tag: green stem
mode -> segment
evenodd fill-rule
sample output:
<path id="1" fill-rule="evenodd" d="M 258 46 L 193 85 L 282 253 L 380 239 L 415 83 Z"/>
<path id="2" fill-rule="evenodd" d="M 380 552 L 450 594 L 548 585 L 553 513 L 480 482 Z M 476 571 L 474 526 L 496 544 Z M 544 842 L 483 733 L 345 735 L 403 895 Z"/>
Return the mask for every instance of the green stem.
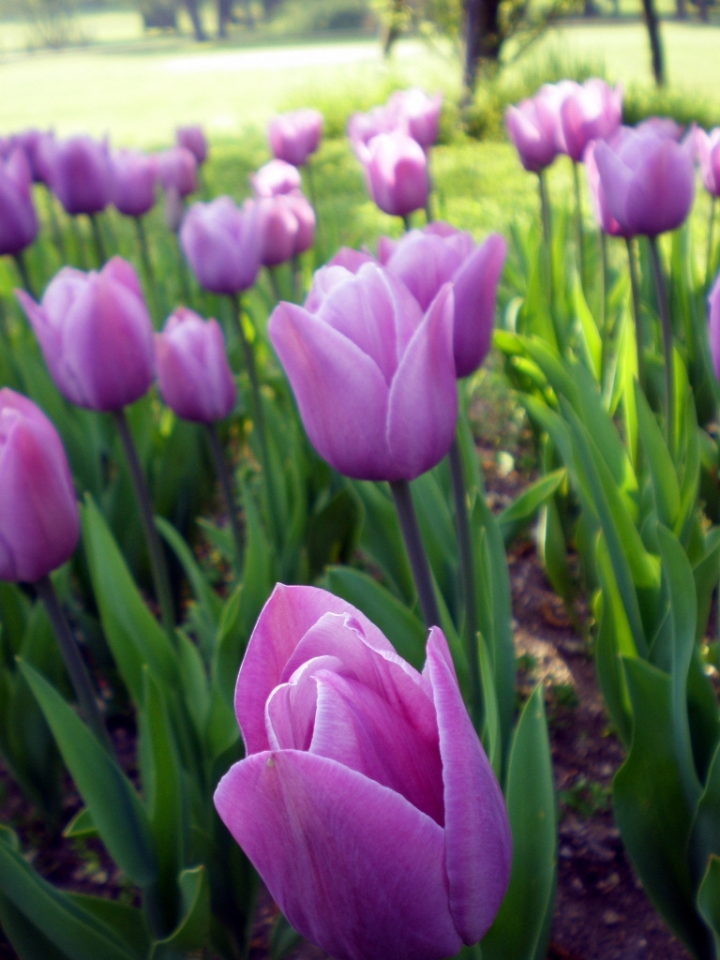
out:
<path id="1" fill-rule="evenodd" d="M 299 303 L 301 301 L 302 293 L 302 269 L 300 259 L 298 255 L 294 254 L 291 261 L 291 268 L 293 283 L 293 291 L 295 300 Z"/>
<path id="2" fill-rule="evenodd" d="M 308 190 L 311 203 L 317 215 L 317 201 L 311 160 L 309 156 L 306 160 L 304 167 L 306 173 L 308 184 Z"/>
<path id="3" fill-rule="evenodd" d="M 409 214 L 404 214 L 402 217 L 405 232 L 409 232 L 412 228 Z"/>
<path id="4" fill-rule="evenodd" d="M 162 324 L 163 316 L 162 302 L 157 281 L 153 267 L 146 233 L 143 221 L 139 215 L 134 218 L 136 233 L 146 280 L 150 292 L 157 324 Z"/>
<path id="5" fill-rule="evenodd" d="M 81 710 L 86 721 L 102 744 L 112 753 L 112 745 L 99 708 L 97 698 L 89 671 L 82 657 L 76 641 L 49 576 L 45 575 L 35 582 L 34 586 L 45 607 Z"/>
<path id="6" fill-rule="evenodd" d="M 139 462 L 129 425 L 123 408 L 111 412 L 119 434 L 139 509 L 141 522 L 147 545 L 156 596 L 160 608 L 163 625 L 172 643 L 175 644 L 174 624 L 175 620 L 172 597 L 166 560 L 154 520 L 149 491 Z"/>
<path id="7" fill-rule="evenodd" d="M 178 271 L 180 280 L 181 296 L 183 302 L 187 307 L 192 307 L 192 301 L 190 287 L 190 282 L 187 265 L 184 256 L 180 243 L 179 234 L 175 232 L 175 243 L 178 261 Z"/>
<path id="8" fill-rule="evenodd" d="M 440 625 L 440 616 L 435 596 L 431 572 L 422 542 L 409 484 L 406 480 L 390 481 L 390 486 L 414 577 L 424 622 L 428 629 Z"/>
<path id="9" fill-rule="evenodd" d="M 281 292 L 277 277 L 276 268 L 274 267 L 268 267 L 267 270 L 273 295 L 277 304 L 282 300 Z"/>
<path id="10" fill-rule="evenodd" d="M 575 192 L 576 220 L 577 243 L 578 249 L 578 266 L 581 285 L 584 291 L 585 285 L 584 267 L 585 261 L 585 252 L 584 235 L 582 217 L 582 204 L 581 189 L 579 173 L 579 164 L 573 161 L 574 187 Z"/>
<path id="11" fill-rule="evenodd" d="M 220 484 L 227 513 L 228 513 L 236 554 L 238 574 L 242 570 L 243 550 L 243 539 L 233 495 L 231 478 L 225 461 L 215 423 L 205 423 L 206 434 Z"/>
<path id="12" fill-rule="evenodd" d="M 47 199 L 47 206 L 53 240 L 53 242 L 59 254 L 63 264 L 67 263 L 67 257 L 63 238 L 59 223 L 52 192 L 46 185 L 45 192 Z"/>
<path id="13" fill-rule="evenodd" d="M 106 262 L 107 256 L 101 230 L 97 214 L 94 213 L 89 215 L 98 266 L 101 269 Z"/>
<path id="14" fill-rule="evenodd" d="M 712 278 L 714 235 L 714 226 L 716 198 L 712 195 L 711 200 L 708 228 L 707 254 L 705 284 L 708 288 Z"/>
<path id="15" fill-rule="evenodd" d="M 551 243 L 551 222 L 549 202 L 546 183 L 545 172 L 541 170 L 538 174 L 539 195 L 540 195 L 543 242 L 546 280 L 549 300 L 550 305 L 552 305 L 553 295 L 552 258 Z"/>
<path id="16" fill-rule="evenodd" d="M 638 381 L 642 389 L 645 390 L 644 355 L 644 335 L 641 314 L 639 290 L 639 283 L 633 238 L 627 237 L 626 242 L 631 288 L 631 299 L 636 342 Z"/>
<path id="17" fill-rule="evenodd" d="M 471 715 L 477 730 L 481 722 L 483 709 L 478 650 L 476 601 L 475 594 L 475 577 L 470 524 L 469 519 L 465 484 L 460 447 L 457 434 L 449 451 L 449 461 L 459 549 L 461 578 L 465 612 L 465 637 L 470 679 Z"/>
<path id="18" fill-rule="evenodd" d="M 84 242 L 78 225 L 77 216 L 73 215 L 69 217 L 70 229 L 73 235 L 78 261 L 82 270 L 88 270 L 88 262 Z"/>
<path id="19" fill-rule="evenodd" d="M 675 410 L 675 393 L 672 332 L 667 291 L 660 261 L 656 237 L 649 237 L 652 265 L 661 322 L 665 368 L 666 430 L 666 440 L 671 456 L 674 451 L 675 428 L 674 424 Z"/>
<path id="20" fill-rule="evenodd" d="M 607 237 L 602 228 L 599 232 L 600 256 L 600 265 L 601 271 L 600 282 L 601 286 L 600 307 L 600 327 L 604 331 L 607 320 L 607 254 Z"/>
<path id="21" fill-rule="evenodd" d="M 29 274 L 23 251 L 19 251 L 12 255 L 21 279 L 22 284 L 26 292 L 34 299 L 36 299 L 36 295 Z"/>

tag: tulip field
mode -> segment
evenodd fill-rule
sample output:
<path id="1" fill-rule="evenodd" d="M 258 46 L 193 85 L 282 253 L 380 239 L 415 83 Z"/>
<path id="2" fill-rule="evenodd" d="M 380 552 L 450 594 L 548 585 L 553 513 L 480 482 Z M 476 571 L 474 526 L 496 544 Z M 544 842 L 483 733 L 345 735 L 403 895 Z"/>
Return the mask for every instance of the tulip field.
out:
<path id="1" fill-rule="evenodd" d="M 720 960 L 720 426 L 720 132 L 654 115 L 624 126 L 624 89 L 598 78 L 547 83 L 504 111 L 505 142 L 476 143 L 456 133 L 452 89 L 420 88 L 412 68 L 358 94 L 354 112 L 294 104 L 237 144 L 183 118 L 169 138 L 61 133 L 20 122 L 0 132 L 0 958 L 27 960 L 630 960 Z"/>

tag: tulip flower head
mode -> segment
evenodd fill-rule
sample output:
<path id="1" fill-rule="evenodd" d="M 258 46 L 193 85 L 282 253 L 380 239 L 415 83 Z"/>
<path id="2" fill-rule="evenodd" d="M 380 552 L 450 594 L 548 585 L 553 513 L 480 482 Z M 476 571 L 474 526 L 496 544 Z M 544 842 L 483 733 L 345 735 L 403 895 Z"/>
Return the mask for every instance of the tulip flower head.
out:
<path id="1" fill-rule="evenodd" d="M 620 225 L 611 215 L 608 207 L 594 155 L 596 143 L 592 141 L 586 148 L 583 159 L 593 212 L 598 225 L 603 232 L 612 236 L 628 236 Z"/>
<path id="2" fill-rule="evenodd" d="M 274 157 L 297 167 L 304 165 L 310 155 L 316 151 L 319 145 L 324 117 L 319 111 L 307 108 L 275 116 L 268 125 L 268 139 L 270 148 Z"/>
<path id="3" fill-rule="evenodd" d="M 603 80 L 595 78 L 587 81 L 570 92 L 562 99 L 559 114 L 564 150 L 575 163 L 582 160 L 585 149 L 590 141 L 600 139 L 609 139 L 621 125 L 623 89 L 619 84 L 613 90 Z"/>
<path id="4" fill-rule="evenodd" d="M 720 381 L 720 274 L 718 274 L 708 299 L 708 321 L 709 339 L 711 355 L 716 376 Z"/>
<path id="5" fill-rule="evenodd" d="M 313 310 L 283 302 L 275 308 L 268 325 L 268 334 L 290 381 L 307 434 L 318 453 L 339 472 L 358 479 L 410 480 L 434 466 L 447 454 L 454 436 L 457 414 L 457 399 L 453 350 L 453 302 L 451 286 L 444 287 L 425 314 L 403 283 L 375 264 L 366 262 L 355 274 L 340 266 L 328 266 L 317 272 L 306 304 Z"/>
<path id="6" fill-rule="evenodd" d="M 176 146 L 156 154 L 156 161 L 157 176 L 165 193 L 175 190 L 182 199 L 197 190 L 197 162 L 194 154 L 184 146 Z"/>
<path id="7" fill-rule="evenodd" d="M 693 142 L 690 138 L 682 144 L 667 136 L 658 134 L 651 126 L 641 131 L 623 127 L 610 142 L 598 141 L 594 148 L 594 158 L 609 213 L 626 236 L 641 235 L 654 236 L 677 228 L 685 219 L 691 206 L 694 192 Z"/>
<path id="8" fill-rule="evenodd" d="M 17 147 L 10 154 L 6 161 L 0 160 L 0 255 L 10 254 L 16 255 L 33 242 L 37 234 L 38 225 L 31 192 L 31 172 L 25 153 Z"/>
<path id="9" fill-rule="evenodd" d="M 257 206 L 253 201 L 246 201 L 242 208 L 238 208 L 230 197 L 222 196 L 209 203 L 196 203 L 191 206 L 183 221 L 179 236 L 182 249 L 200 285 L 205 289 L 218 294 L 234 295 L 252 286 L 259 270 L 260 243 L 258 227 L 259 221 Z"/>
<path id="10" fill-rule="evenodd" d="M 155 335 L 155 360 L 160 392 L 165 403 L 182 419 L 198 422 L 208 423 L 225 418 L 233 408 L 235 400 L 235 386 L 226 355 L 224 338 L 219 324 L 213 319 L 206 321 L 189 309 L 178 307 L 168 319 L 162 332 Z"/>
<path id="11" fill-rule="evenodd" d="M 305 197 L 297 190 L 291 193 L 262 198 L 257 201 L 258 219 L 258 232 L 260 239 L 260 261 L 264 266 L 271 267 L 285 262 L 310 248 L 314 241 L 315 217 L 312 207 Z"/>
<path id="12" fill-rule="evenodd" d="M 354 151 L 358 156 L 358 146 L 368 144 L 371 139 L 383 133 L 389 133 L 397 128 L 397 119 L 394 111 L 390 110 L 387 105 L 381 105 L 365 113 L 358 112 L 351 115 L 347 124 L 346 132 Z"/>
<path id="13" fill-rule="evenodd" d="M 179 147 L 189 150 L 193 155 L 198 165 L 202 165 L 206 161 L 208 153 L 208 148 L 206 139 L 201 126 L 196 124 L 179 127 L 176 130 L 176 142 Z"/>
<path id="14" fill-rule="evenodd" d="M 508 106 L 505 115 L 505 121 L 507 132 L 515 147 L 523 167 L 530 172 L 539 173 L 552 163 L 560 150 L 558 143 L 558 112 L 555 104 L 549 96 L 540 91 L 535 97 L 521 101 L 517 106 Z"/>
<path id="15" fill-rule="evenodd" d="M 422 89 L 414 88 L 403 91 L 397 91 L 391 95 L 388 104 L 390 115 L 394 117 L 396 126 L 404 130 L 426 150 L 430 148 L 436 141 L 438 136 L 440 112 L 442 105 L 442 94 L 429 97 Z"/>
<path id="16" fill-rule="evenodd" d="M 34 582 L 66 562 L 74 551 L 79 535 L 79 516 L 73 484 L 64 449 L 55 427 L 40 409 L 27 398 L 7 388 L 0 390 L 0 502 L 0 580 Z"/>
<path id="17" fill-rule="evenodd" d="M 502 794 L 464 706 L 445 637 L 437 627 L 429 632 L 426 666 L 421 674 L 399 657 L 382 632 L 349 603 L 316 588 L 277 586 L 259 616 L 238 676 L 234 704 L 247 755 L 222 778 L 214 795 L 217 812 L 260 874 L 280 909 L 299 933 L 338 960 L 441 960 L 478 941 L 490 926 L 505 893 L 510 871 L 511 839 Z"/>
<path id="18" fill-rule="evenodd" d="M 154 377 L 154 356 L 152 326 L 136 273 L 130 264 L 115 256 L 98 272 L 85 273 L 70 267 L 63 267 L 49 284 L 39 305 L 22 290 L 15 293 L 32 326 L 50 373 L 61 394 L 73 404 L 97 411 L 114 411 L 137 400 L 147 392 Z"/>
<path id="19" fill-rule="evenodd" d="M 44 143 L 42 150 L 43 162 L 47 165 L 49 176 L 49 185 L 69 215 L 92 214 L 102 211 L 112 200 L 113 186 L 113 175 L 107 141 L 98 142 L 86 136 L 76 136 L 63 141 L 49 140 Z"/>
<path id="20" fill-rule="evenodd" d="M 250 182 L 257 197 L 271 197 L 292 192 L 301 189 L 301 177 L 297 168 L 291 164 L 281 159 L 275 159 L 265 164 L 255 173 L 250 176 Z"/>
<path id="21" fill-rule="evenodd" d="M 28 129 L 16 135 L 11 138 L 11 148 L 20 147 L 25 153 L 28 161 L 33 182 L 47 182 L 47 173 L 41 155 L 45 140 L 52 142 L 55 138 L 51 132 L 42 132 L 35 129 Z"/>
<path id="22" fill-rule="evenodd" d="M 695 131 L 696 147 L 700 165 L 701 177 L 705 190 L 714 197 L 720 196 L 720 126 L 708 133 L 697 127 Z"/>
<path id="23" fill-rule="evenodd" d="M 113 171 L 113 204 L 119 212 L 126 216 L 139 217 L 151 210 L 155 201 L 156 159 L 139 151 L 123 150 L 113 152 L 111 156 Z"/>
<path id="24" fill-rule="evenodd" d="M 359 155 L 364 168 L 367 189 L 371 198 L 382 211 L 391 215 L 403 217 L 426 206 L 429 192 L 429 182 L 426 156 L 421 146 L 411 137 L 401 130 L 375 136 L 361 151 Z"/>

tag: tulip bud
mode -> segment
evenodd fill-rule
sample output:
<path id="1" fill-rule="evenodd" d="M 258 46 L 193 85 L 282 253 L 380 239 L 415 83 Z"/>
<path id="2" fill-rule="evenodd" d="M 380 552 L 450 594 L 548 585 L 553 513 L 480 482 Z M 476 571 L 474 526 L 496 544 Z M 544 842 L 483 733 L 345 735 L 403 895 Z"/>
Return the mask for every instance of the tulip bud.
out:
<path id="1" fill-rule="evenodd" d="M 425 149 L 429 149 L 436 141 L 438 136 L 439 120 L 442 103 L 442 94 L 437 94 L 431 98 L 422 90 L 418 88 L 413 88 L 407 90 L 394 92 L 388 103 L 388 109 L 395 118 L 396 126 L 404 130 Z"/>
<path id="2" fill-rule="evenodd" d="M 709 339 L 711 355 L 716 376 L 720 381 L 720 274 L 718 274 L 708 299 L 708 317 Z"/>
<path id="3" fill-rule="evenodd" d="M 301 109 L 289 113 L 277 115 L 268 124 L 268 139 L 270 148 L 275 158 L 298 167 L 306 163 L 309 156 L 317 150 L 322 130 L 323 116 L 315 109 Z"/>
<path id="4" fill-rule="evenodd" d="M 563 99 L 559 112 L 565 151 L 574 162 L 581 162 L 586 147 L 591 140 L 607 139 L 613 135 L 620 126 L 622 118 L 622 100 L 623 92 L 620 84 L 612 90 L 602 79 L 590 79 Z"/>
<path id="5" fill-rule="evenodd" d="M 265 197 L 271 197 L 301 189 L 301 176 L 296 167 L 282 160 L 277 159 L 268 162 L 249 178 L 256 196 L 260 198 Z"/>
<path id="6" fill-rule="evenodd" d="M 0 160 L 0 255 L 9 254 L 15 255 L 31 244 L 37 235 L 38 225 L 31 192 L 31 172 L 25 153 L 20 149 L 14 149 L 6 161 Z"/>
<path id="7" fill-rule="evenodd" d="M 339 960 L 442 960 L 477 942 L 489 928 L 508 888 L 512 839 L 502 794 L 464 705 L 445 637 L 437 627 L 429 632 L 426 666 L 421 674 L 400 658 L 388 639 L 361 612 L 343 600 L 313 587 L 277 585 L 262 611 L 250 639 L 236 684 L 235 709 L 245 745 L 245 758 L 233 766 L 218 784 L 214 800 L 220 817 L 250 859 L 286 918 L 301 935 Z"/>
<path id="8" fill-rule="evenodd" d="M 123 150 L 113 152 L 111 159 L 114 175 L 113 204 L 119 212 L 127 216 L 138 217 L 148 212 L 155 203 L 156 160 L 138 151 Z"/>
<path id="9" fill-rule="evenodd" d="M 516 149 L 523 167 L 530 172 L 538 173 L 551 164 L 559 152 L 557 130 L 557 112 L 548 96 L 539 93 L 534 98 L 521 101 L 517 106 L 508 106 L 505 115 L 505 121 L 508 134 Z"/>
<path id="10" fill-rule="evenodd" d="M 86 136 L 76 136 L 64 141 L 46 140 L 43 147 L 43 161 L 47 166 L 49 174 L 49 185 L 69 215 L 99 213 L 111 202 L 113 189 L 113 177 L 107 141 L 97 142 Z"/>
<path id="11" fill-rule="evenodd" d="M 201 126 L 196 124 L 179 127 L 176 130 L 176 141 L 178 146 L 187 149 L 193 154 L 198 165 L 202 165 L 207 160 L 208 149 L 206 140 Z"/>
<path id="12" fill-rule="evenodd" d="M 197 162 L 193 153 L 184 147 L 177 146 L 168 149 L 156 155 L 157 175 L 164 191 L 168 192 L 174 188 L 182 199 L 197 190 Z"/>
<path id="13" fill-rule="evenodd" d="M 259 267 L 260 248 L 257 205 L 252 201 L 247 201 L 240 210 L 228 196 L 222 196 L 209 203 L 196 203 L 191 206 L 183 221 L 179 236 L 182 249 L 200 285 L 205 289 L 218 294 L 234 295 L 252 286 L 255 281 Z"/>
<path id="14" fill-rule="evenodd" d="M 700 164 L 701 176 L 704 188 L 714 197 L 720 196 L 720 126 L 708 133 L 697 127 L 695 133 L 697 152 Z"/>
<path id="15" fill-rule="evenodd" d="M 299 191 L 287 194 L 282 194 L 269 198 L 261 198 L 257 201 L 258 217 L 258 231 L 261 251 L 260 260 L 264 266 L 271 267 L 285 262 L 312 246 L 314 239 L 315 217 L 313 209 L 307 200 Z"/>
<path id="16" fill-rule="evenodd" d="M 583 159 L 593 212 L 598 225 L 603 232 L 612 236 L 625 236 L 623 230 L 615 219 L 610 214 L 595 159 L 594 153 L 596 142 L 590 142 L 587 147 Z"/>
<path id="17" fill-rule="evenodd" d="M 40 305 L 20 289 L 15 293 L 32 326 L 50 373 L 61 394 L 73 404 L 99 411 L 113 411 L 133 402 L 145 394 L 153 381 L 154 359 L 152 327 L 135 271 L 130 264 L 115 256 L 98 272 L 85 273 L 70 267 L 63 267 L 48 285 Z"/>
<path id="18" fill-rule="evenodd" d="M 224 340 L 221 328 L 214 319 L 206 321 L 188 309 L 179 306 L 168 319 L 162 332 L 155 335 L 155 359 L 160 392 L 165 403 L 181 418 L 192 421 L 208 423 L 225 418 L 233 408 L 235 400 L 235 387 L 231 371 L 226 357 Z"/>
<path id="19" fill-rule="evenodd" d="M 0 580 L 34 582 L 66 562 L 74 551 L 79 535 L 79 517 L 73 484 L 63 446 L 53 425 L 41 410 L 28 399 L 7 387 L 0 390 L 0 504 Z"/>
<path id="20" fill-rule="evenodd" d="M 368 193 L 381 210 L 391 215 L 404 216 L 426 206 L 429 190 L 426 155 L 418 143 L 401 130 L 386 134 L 382 134 L 372 139 L 361 154 Z"/>

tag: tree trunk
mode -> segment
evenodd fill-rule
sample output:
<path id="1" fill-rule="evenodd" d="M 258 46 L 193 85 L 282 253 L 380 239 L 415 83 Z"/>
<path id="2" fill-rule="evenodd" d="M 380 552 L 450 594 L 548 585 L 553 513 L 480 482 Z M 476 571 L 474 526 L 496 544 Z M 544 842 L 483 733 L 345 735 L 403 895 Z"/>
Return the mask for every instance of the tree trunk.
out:
<path id="1" fill-rule="evenodd" d="M 206 37 L 200 20 L 198 6 L 198 0 L 185 0 L 185 5 L 192 24 L 195 38 L 198 41 L 202 41 L 206 39 Z"/>
<path id="2" fill-rule="evenodd" d="M 676 0 L 676 16 L 678 20 L 682 20 L 686 19 L 687 14 L 685 0 Z"/>
<path id="3" fill-rule="evenodd" d="M 654 4 L 654 0 L 643 0 L 643 9 L 650 42 L 652 58 L 652 68 L 655 81 L 657 86 L 663 86 L 665 81 L 664 70 L 664 60 L 659 28 L 659 21 Z"/>
<path id="4" fill-rule="evenodd" d="M 464 61 L 463 82 L 465 90 L 464 99 L 465 103 L 470 101 L 477 81 L 478 69 L 481 59 L 497 65 L 501 43 L 498 19 L 500 0 L 465 0 L 464 25 L 465 56 Z"/>
<path id="5" fill-rule="evenodd" d="M 708 0 L 698 0 L 699 17 L 702 23 L 708 23 L 709 18 L 708 9 Z"/>
<path id="6" fill-rule="evenodd" d="M 218 0 L 217 6 L 218 20 L 218 38 L 224 38 L 227 34 L 227 26 L 231 19 L 231 12 L 232 0 Z"/>

